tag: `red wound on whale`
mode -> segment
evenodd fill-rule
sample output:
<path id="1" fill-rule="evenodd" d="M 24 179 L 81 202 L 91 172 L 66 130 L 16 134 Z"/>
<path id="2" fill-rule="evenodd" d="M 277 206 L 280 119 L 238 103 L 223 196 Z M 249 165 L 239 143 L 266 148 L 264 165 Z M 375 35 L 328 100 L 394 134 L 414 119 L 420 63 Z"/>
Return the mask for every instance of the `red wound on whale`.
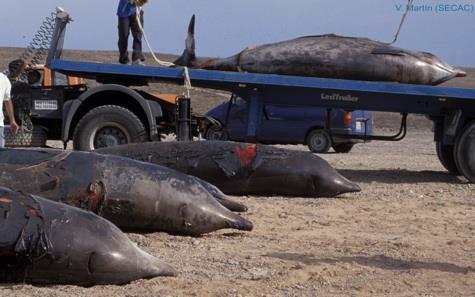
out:
<path id="1" fill-rule="evenodd" d="M 235 150 L 238 157 L 239 157 L 240 161 L 242 167 L 247 168 L 251 167 L 252 164 L 257 154 L 257 148 L 256 144 L 246 144 L 244 149 L 237 145 Z"/>
<path id="2" fill-rule="evenodd" d="M 28 211 L 30 214 L 31 215 L 35 217 L 40 217 L 38 209 L 33 208 L 29 208 Z"/>

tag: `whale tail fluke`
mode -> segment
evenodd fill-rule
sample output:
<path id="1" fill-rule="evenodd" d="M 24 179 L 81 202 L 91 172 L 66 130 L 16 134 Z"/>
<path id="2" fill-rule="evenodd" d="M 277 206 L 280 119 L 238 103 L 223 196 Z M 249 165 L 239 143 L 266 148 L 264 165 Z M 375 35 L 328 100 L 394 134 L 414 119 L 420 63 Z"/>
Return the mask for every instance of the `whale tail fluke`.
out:
<path id="1" fill-rule="evenodd" d="M 185 48 L 182 54 L 178 59 L 174 61 L 174 64 L 181 66 L 192 66 L 193 64 L 196 60 L 195 45 L 195 16 L 194 14 L 191 18 L 188 28 L 187 37 L 185 41 Z"/>

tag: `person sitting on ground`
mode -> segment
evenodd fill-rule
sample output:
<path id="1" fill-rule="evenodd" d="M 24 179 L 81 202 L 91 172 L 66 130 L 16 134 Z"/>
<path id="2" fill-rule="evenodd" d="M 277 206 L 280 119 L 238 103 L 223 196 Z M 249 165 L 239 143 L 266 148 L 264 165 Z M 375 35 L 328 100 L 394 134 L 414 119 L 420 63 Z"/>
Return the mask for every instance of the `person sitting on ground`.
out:
<path id="1" fill-rule="evenodd" d="M 142 52 L 142 32 L 139 26 L 143 27 L 144 21 L 143 10 L 140 10 L 140 26 L 137 20 L 137 6 L 141 6 L 148 2 L 146 0 L 120 0 L 117 8 L 118 24 L 118 33 L 119 37 L 118 42 L 119 54 L 120 52 L 119 63 L 124 64 L 129 64 L 128 47 L 128 41 L 129 33 L 132 31 L 133 41 L 132 64 L 143 65 L 145 58 Z"/>

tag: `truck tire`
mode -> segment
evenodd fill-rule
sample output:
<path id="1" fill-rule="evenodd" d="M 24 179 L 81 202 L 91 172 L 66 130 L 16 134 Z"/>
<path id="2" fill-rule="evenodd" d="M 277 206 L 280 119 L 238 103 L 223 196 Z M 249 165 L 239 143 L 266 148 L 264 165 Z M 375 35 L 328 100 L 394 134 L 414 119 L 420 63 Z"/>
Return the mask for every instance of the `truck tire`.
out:
<path id="1" fill-rule="evenodd" d="M 344 142 L 346 143 L 341 143 L 333 144 L 332 146 L 336 153 L 349 153 L 352 149 L 354 145 L 354 143 L 348 142 Z"/>
<path id="2" fill-rule="evenodd" d="M 466 125 L 462 132 L 457 137 L 454 151 L 455 161 L 458 169 L 461 174 L 468 179 L 471 183 L 475 183 L 475 120 Z"/>
<path id="3" fill-rule="evenodd" d="M 134 113 L 127 109 L 120 106 L 112 105 L 103 105 L 95 108 L 88 112 L 79 122 L 74 131 L 73 140 L 73 148 L 76 150 L 93 150 L 97 148 L 106 147 L 136 142 L 143 142 L 148 141 L 147 132 L 142 122 Z"/>
<path id="4" fill-rule="evenodd" d="M 229 139 L 228 135 L 224 129 L 215 125 L 209 125 L 204 134 L 204 138 L 208 140 L 220 140 L 225 141 Z"/>
<path id="5" fill-rule="evenodd" d="M 4 133 L 5 139 L 5 147 L 45 147 L 47 139 L 47 131 L 45 127 L 39 126 L 33 126 L 32 131 L 24 131 L 23 132 L 21 128 L 17 133 L 18 134 L 13 134 L 9 128 L 10 127 L 5 127 Z"/>
<path id="6" fill-rule="evenodd" d="M 316 153 L 327 153 L 332 145 L 330 137 L 326 131 L 322 129 L 316 129 L 314 130 L 313 130 L 308 134 L 306 142 L 311 152 Z"/>
<path id="7" fill-rule="evenodd" d="M 441 143 L 443 142 L 438 141 L 440 142 L 436 142 L 436 149 L 437 155 L 441 163 L 446 170 L 450 173 L 456 175 L 460 175 L 460 173 L 457 167 L 454 156 L 454 145 L 445 145 Z"/>

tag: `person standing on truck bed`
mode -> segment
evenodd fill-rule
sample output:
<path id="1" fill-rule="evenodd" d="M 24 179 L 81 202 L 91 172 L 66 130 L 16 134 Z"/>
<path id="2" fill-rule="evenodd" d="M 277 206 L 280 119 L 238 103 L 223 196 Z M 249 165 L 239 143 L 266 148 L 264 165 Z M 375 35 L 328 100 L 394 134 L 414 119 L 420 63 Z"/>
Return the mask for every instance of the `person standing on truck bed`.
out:
<path id="1" fill-rule="evenodd" d="M 145 60 L 142 50 L 142 33 L 137 20 L 137 6 L 141 6 L 148 1 L 143 0 L 120 0 L 118 6 L 117 12 L 118 20 L 118 35 L 119 33 L 118 46 L 120 55 L 118 60 L 122 64 L 129 64 L 128 47 L 128 43 L 129 33 L 132 32 L 133 40 L 132 64 L 142 65 Z M 140 22 L 143 28 L 144 19 L 143 11 L 140 9 Z"/>
<path id="2" fill-rule="evenodd" d="M 10 129 L 15 135 L 18 129 L 18 126 L 15 120 L 12 102 L 10 101 L 11 84 L 8 78 L 2 73 L 0 73 L 0 95 L 4 103 L 9 117 L 10 123 Z M 0 148 L 3 148 L 5 146 L 4 129 L 4 119 L 3 110 L 4 109 L 0 108 Z"/>

